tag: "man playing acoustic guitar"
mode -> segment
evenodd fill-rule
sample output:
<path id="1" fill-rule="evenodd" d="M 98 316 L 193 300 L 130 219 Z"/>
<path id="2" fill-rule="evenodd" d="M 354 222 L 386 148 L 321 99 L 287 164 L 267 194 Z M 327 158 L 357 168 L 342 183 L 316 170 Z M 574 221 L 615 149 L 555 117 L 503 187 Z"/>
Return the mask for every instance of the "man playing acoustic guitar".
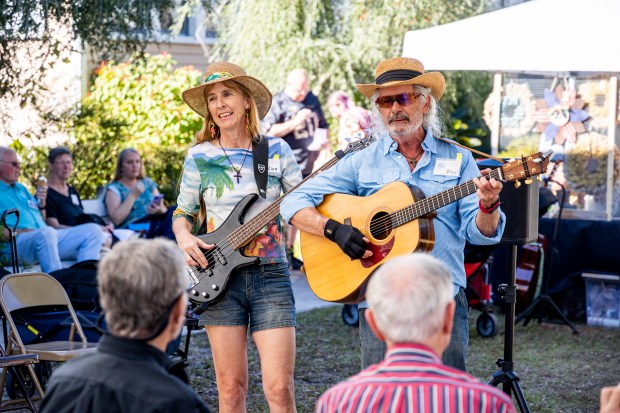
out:
<path id="1" fill-rule="evenodd" d="M 437 101 L 441 98 L 445 85 L 444 77 L 438 72 L 425 73 L 422 63 L 416 59 L 399 57 L 381 61 L 376 68 L 375 83 L 356 85 L 361 93 L 373 102 L 372 113 L 377 141 L 363 151 L 348 155 L 332 168 L 320 174 L 286 197 L 281 205 L 281 213 L 284 218 L 313 237 L 321 236 L 333 241 L 357 265 L 360 271 L 384 262 L 390 249 L 409 234 L 419 235 L 419 241 L 400 254 L 433 249 L 431 254 L 444 262 L 451 271 L 456 308 L 450 345 L 443 355 L 443 363 L 465 371 L 468 340 L 468 303 L 465 295 L 464 248 L 466 241 L 479 245 L 498 244 L 504 229 L 505 217 L 499 208 L 499 195 L 503 184 L 494 178 L 482 178 L 471 153 L 441 138 L 442 124 L 437 114 Z M 389 216 L 390 202 L 384 217 L 375 220 L 379 227 L 371 225 L 369 233 L 360 231 L 366 224 L 363 220 L 354 220 L 345 215 L 338 221 L 322 211 L 321 204 L 327 194 L 345 194 L 349 196 L 368 197 L 395 181 L 414 196 L 433 195 L 460 185 L 455 196 L 458 201 L 443 202 L 434 220 L 423 216 L 406 225 L 399 240 L 390 235 L 399 217 Z M 375 338 L 364 319 L 364 305 L 360 310 L 360 334 L 363 368 L 380 361 L 385 354 L 385 345 Z M 365 283 L 355 292 L 358 296 L 347 295 L 341 302 L 359 301 L 363 298 Z M 471 193 L 476 192 L 477 197 L 463 196 L 463 183 L 473 181 Z M 346 270 L 334 275 L 344 278 L 343 284 L 353 276 L 354 271 Z M 346 206 L 353 211 L 360 208 L 363 198 L 359 202 Z M 350 264 L 348 258 L 338 252 L 343 263 Z M 302 235 L 302 252 L 307 267 L 308 263 L 303 247 L 304 239 Z M 385 195 L 377 198 L 390 199 L 390 191 L 385 191 Z M 403 196 L 395 196 L 394 203 L 398 203 Z M 382 244 L 382 239 L 391 241 Z"/>

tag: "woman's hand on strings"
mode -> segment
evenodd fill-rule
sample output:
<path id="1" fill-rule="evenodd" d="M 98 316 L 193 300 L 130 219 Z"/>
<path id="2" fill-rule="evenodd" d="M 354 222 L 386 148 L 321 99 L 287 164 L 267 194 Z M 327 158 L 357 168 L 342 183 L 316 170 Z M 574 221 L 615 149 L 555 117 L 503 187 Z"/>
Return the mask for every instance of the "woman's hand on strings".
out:
<path id="1" fill-rule="evenodd" d="M 208 244 L 191 234 L 186 234 L 179 237 L 177 234 L 177 242 L 180 248 L 183 250 L 187 264 L 191 266 L 199 266 L 205 269 L 208 265 L 208 262 L 203 251 L 204 250 L 210 250 L 214 248 L 215 244 Z"/>

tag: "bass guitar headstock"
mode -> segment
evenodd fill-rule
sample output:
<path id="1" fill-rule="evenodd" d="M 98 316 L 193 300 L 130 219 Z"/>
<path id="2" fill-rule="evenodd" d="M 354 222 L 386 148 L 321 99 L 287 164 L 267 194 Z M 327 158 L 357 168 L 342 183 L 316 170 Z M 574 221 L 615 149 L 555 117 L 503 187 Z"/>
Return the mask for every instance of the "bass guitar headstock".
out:
<path id="1" fill-rule="evenodd" d="M 377 139 L 371 134 L 369 130 L 364 131 L 360 131 L 355 134 L 350 138 L 350 142 L 347 146 L 343 151 L 344 154 L 347 154 L 351 152 L 357 151 L 364 148 L 368 146 Z"/>

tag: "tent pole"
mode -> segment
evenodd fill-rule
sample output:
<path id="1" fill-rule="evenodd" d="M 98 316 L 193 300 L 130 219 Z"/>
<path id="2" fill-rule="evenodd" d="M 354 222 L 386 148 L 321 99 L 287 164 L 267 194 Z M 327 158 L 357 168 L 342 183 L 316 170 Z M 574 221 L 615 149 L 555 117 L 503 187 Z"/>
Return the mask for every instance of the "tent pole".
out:
<path id="1" fill-rule="evenodd" d="M 499 140 L 500 122 L 502 91 L 502 74 L 498 72 L 494 74 L 493 91 L 494 97 L 493 101 L 494 103 L 493 112 L 493 117 L 491 131 L 491 153 L 493 156 L 497 156 L 499 149 Z"/>
<path id="2" fill-rule="evenodd" d="M 613 180 L 614 170 L 614 154 L 615 142 L 616 122 L 616 118 L 618 103 L 618 76 L 611 76 L 609 84 L 609 94 L 610 102 L 608 132 L 608 147 L 607 170 L 606 212 L 607 221 L 611 221 L 612 213 L 614 184 Z"/>

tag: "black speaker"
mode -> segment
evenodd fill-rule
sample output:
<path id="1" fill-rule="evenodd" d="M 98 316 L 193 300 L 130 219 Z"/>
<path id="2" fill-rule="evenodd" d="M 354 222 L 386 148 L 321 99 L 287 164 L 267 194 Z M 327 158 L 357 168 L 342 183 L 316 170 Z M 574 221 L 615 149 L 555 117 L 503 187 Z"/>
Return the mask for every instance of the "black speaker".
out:
<path id="1" fill-rule="evenodd" d="M 506 223 L 503 235 L 500 243 L 510 245 L 525 245 L 536 241 L 538 237 L 539 199 L 539 182 L 534 176 L 530 185 L 523 182 L 517 189 L 514 182 L 504 182 L 502 190 L 500 194 L 501 206 L 501 210 L 506 214 Z M 482 170 L 488 168 L 495 168 L 499 166 L 499 162 L 490 159 L 478 162 L 478 167 Z"/>

